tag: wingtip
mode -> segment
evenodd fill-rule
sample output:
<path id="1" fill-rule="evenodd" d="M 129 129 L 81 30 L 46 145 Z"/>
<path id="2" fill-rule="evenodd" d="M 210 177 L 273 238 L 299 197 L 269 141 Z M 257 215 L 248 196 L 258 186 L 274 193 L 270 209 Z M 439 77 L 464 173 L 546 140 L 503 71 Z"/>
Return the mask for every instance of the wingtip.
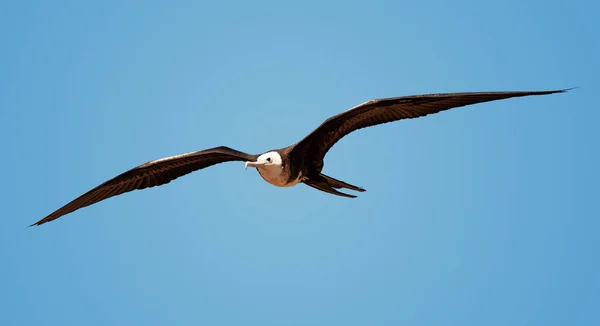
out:
<path id="1" fill-rule="evenodd" d="M 530 95 L 548 95 L 552 94 L 565 93 L 578 88 L 580 87 L 572 87 L 570 88 L 558 89 L 550 90 L 546 90 L 534 91 L 531 93 L 528 94 Z"/>
<path id="2" fill-rule="evenodd" d="M 581 88 L 578 86 L 574 87 L 568 88 L 552 91 L 552 93 L 563 93 L 576 89 Z"/>
<path id="3" fill-rule="evenodd" d="M 39 221 L 38 221 L 28 226 L 29 227 L 38 226 L 45 223 L 47 221 L 41 220 Z"/>

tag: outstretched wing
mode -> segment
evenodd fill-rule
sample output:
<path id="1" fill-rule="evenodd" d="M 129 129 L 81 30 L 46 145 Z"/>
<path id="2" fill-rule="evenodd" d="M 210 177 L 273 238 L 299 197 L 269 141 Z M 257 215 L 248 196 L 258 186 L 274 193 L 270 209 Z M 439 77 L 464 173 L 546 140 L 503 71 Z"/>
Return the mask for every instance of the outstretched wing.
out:
<path id="1" fill-rule="evenodd" d="M 290 149 L 295 157 L 302 157 L 305 164 L 314 165 L 319 173 L 323 166 L 323 159 L 328 150 L 343 137 L 356 130 L 367 127 L 403 119 L 407 119 L 420 117 L 457 107 L 497 100 L 534 95 L 544 95 L 568 91 L 566 90 L 504 92 L 481 92 L 459 93 L 431 94 L 390 98 L 372 100 L 359 105 L 347 111 L 329 118 L 316 129 Z"/>
<path id="2" fill-rule="evenodd" d="M 165 158 L 152 161 L 134 168 L 114 178 L 107 181 L 70 202 L 41 220 L 31 225 L 39 225 L 51 221 L 76 210 L 93 204 L 108 198 L 122 194 L 133 190 L 146 188 L 163 185 L 177 178 L 195 171 L 220 163 L 231 161 L 252 161 L 256 160 L 257 156 L 243 153 L 224 146 Z"/>

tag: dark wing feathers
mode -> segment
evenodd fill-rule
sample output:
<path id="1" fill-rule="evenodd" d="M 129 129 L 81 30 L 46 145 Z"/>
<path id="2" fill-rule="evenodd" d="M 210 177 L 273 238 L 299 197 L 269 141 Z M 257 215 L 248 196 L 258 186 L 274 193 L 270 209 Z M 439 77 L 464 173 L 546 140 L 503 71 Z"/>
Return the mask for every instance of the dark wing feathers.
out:
<path id="1" fill-rule="evenodd" d="M 369 101 L 328 119 L 298 143 L 287 148 L 293 161 L 298 162 L 297 168 L 303 169 L 308 165 L 319 173 L 323 166 L 323 159 L 328 150 L 344 136 L 359 129 L 398 120 L 420 117 L 457 107 L 478 103 L 503 99 L 533 95 L 543 95 L 564 92 L 568 90 L 554 90 L 550 91 L 514 92 L 487 92 L 432 94 L 379 99 Z M 257 157 L 225 147 L 219 147 L 211 149 L 175 156 L 148 162 L 107 181 L 72 201 L 33 225 L 39 225 L 53 220 L 61 216 L 111 197 L 134 190 L 162 185 L 191 172 L 216 164 L 229 161 L 254 161 Z"/>
<path id="2" fill-rule="evenodd" d="M 320 172 L 323 166 L 323 159 L 328 150 L 339 140 L 350 133 L 359 129 L 398 120 L 415 118 L 424 116 L 457 107 L 497 100 L 533 95 L 544 95 L 568 91 L 566 90 L 554 90 L 550 91 L 508 92 L 480 92 L 432 94 L 378 99 L 372 100 L 359 105 L 347 111 L 332 117 L 323 122 L 320 126 L 291 148 L 291 155 L 304 158 L 304 163 L 312 165 Z"/>
<path id="3" fill-rule="evenodd" d="M 252 161 L 256 160 L 257 156 L 237 151 L 227 147 L 217 147 L 210 149 L 184 154 L 156 160 L 143 164 L 128 171 L 112 179 L 107 181 L 75 199 L 46 217 L 32 225 L 39 225 L 51 221 L 76 210 L 93 204 L 108 198 L 134 190 L 158 186 L 168 183 L 177 178 L 198 170 L 220 163 L 231 161 Z"/>

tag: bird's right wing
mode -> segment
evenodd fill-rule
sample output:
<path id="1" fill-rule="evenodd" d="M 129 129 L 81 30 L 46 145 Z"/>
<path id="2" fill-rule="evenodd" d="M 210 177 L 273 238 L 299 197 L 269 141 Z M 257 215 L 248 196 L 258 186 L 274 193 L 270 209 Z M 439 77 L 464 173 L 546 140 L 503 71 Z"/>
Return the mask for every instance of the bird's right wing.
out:
<path id="1" fill-rule="evenodd" d="M 134 168 L 114 178 L 107 181 L 70 202 L 64 206 L 32 225 L 39 225 L 51 221 L 76 210 L 93 204 L 108 198 L 115 196 L 134 190 L 163 185 L 177 178 L 195 171 L 220 163 L 231 161 L 252 161 L 256 160 L 257 156 L 237 151 L 227 147 L 222 146 L 215 148 L 154 160 Z"/>

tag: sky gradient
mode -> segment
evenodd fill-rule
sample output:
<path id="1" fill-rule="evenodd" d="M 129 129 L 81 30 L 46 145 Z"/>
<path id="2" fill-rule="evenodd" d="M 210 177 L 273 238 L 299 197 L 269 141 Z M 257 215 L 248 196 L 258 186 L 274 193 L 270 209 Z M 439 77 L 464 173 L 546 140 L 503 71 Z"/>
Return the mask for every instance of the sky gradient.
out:
<path id="1" fill-rule="evenodd" d="M 431 1 L 248 2 L 74 1 L 10 1 L 0 3 L 0 141 L 3 149 L 2 216 L 0 220 L 0 325 L 587 325 L 600 325 L 598 167 L 600 163 L 597 95 L 600 51 L 597 40 L 599 3 L 590 1 Z M 512 99 L 460 108 L 425 117 L 361 130 L 344 138 L 326 155 L 324 173 L 368 190 L 355 199 L 336 197 L 302 185 L 284 189 L 271 186 L 240 162 L 223 164 L 180 178 L 166 186 L 128 193 L 80 210 L 38 228 L 26 227 L 88 190 L 133 167 L 153 159 L 223 145 L 255 154 L 295 143 L 329 117 L 373 98 L 441 92 L 557 89 L 580 86 L 567 94 Z"/>

